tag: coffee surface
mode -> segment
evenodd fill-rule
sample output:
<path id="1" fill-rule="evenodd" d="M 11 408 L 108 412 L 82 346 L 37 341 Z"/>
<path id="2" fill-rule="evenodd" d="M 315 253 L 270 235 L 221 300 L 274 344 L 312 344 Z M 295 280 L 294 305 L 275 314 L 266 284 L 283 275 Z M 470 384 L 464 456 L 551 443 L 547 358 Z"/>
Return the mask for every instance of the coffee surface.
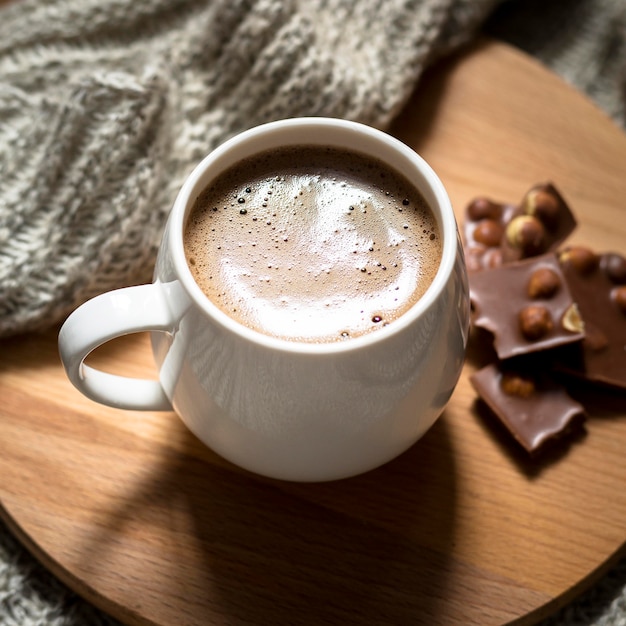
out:
<path id="1" fill-rule="evenodd" d="M 441 261 L 442 243 L 437 223 L 426 201 L 410 182 L 380 161 L 347 150 L 312 146 L 285 147 L 243 160 L 214 180 L 197 199 L 189 217 L 184 234 L 185 255 L 194 278 L 210 301 L 239 323 L 264 334 L 288 340 L 311 343 L 341 341 L 366 334 L 397 320 L 418 301 L 432 282 Z"/>

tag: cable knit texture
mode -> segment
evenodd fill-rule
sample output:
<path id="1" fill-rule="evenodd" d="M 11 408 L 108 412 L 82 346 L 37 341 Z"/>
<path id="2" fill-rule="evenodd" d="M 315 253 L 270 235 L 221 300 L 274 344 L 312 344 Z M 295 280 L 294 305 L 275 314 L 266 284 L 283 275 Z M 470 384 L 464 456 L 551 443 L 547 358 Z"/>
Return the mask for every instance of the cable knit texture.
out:
<path id="1" fill-rule="evenodd" d="M 307 115 L 344 117 L 383 128 L 406 100 L 424 66 L 435 56 L 469 38 L 496 2 L 492 0 L 374 0 L 355 2 L 348 0 L 58 0 L 51 2 L 18 0 L 4 9 L 0 23 L 0 336 L 46 327 L 60 321 L 77 305 L 98 293 L 125 285 L 149 281 L 164 222 L 178 190 L 193 166 L 216 145 L 243 129 L 278 118 Z"/>
<path id="2" fill-rule="evenodd" d="M 384 128 L 406 101 L 426 65 L 470 39 L 489 16 L 486 29 L 528 51 L 598 102 L 619 124 L 626 124 L 626 6 L 623 0 L 285 0 L 13 0 L 0 10 L 0 337 L 52 326 L 87 298 L 116 287 L 149 281 L 165 218 L 186 175 L 205 154 L 229 136 L 254 125 L 286 116 L 324 115 L 348 118 Z M 78 598 L 33 560 L 0 521 L 0 625 L 5 626 L 111 626 L 118 623 Z M 626 562 L 624 558 L 597 586 L 543 625 L 626 626 Z"/>

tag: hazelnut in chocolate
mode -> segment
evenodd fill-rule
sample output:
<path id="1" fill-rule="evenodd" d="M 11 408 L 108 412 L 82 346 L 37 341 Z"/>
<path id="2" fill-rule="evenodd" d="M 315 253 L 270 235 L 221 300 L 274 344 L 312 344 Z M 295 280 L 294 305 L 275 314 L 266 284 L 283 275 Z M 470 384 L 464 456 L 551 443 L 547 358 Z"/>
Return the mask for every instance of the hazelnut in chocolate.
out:
<path id="1" fill-rule="evenodd" d="M 483 401 L 506 427 L 516 440 L 529 452 L 535 452 L 549 441 L 563 436 L 572 430 L 573 426 L 584 420 L 585 415 L 583 406 L 569 396 L 564 387 L 557 383 L 544 372 L 535 370 L 531 367 L 513 366 L 501 363 L 489 365 L 470 376 L 471 383 Z"/>
<path id="2" fill-rule="evenodd" d="M 468 269 L 473 327 L 487 330 L 491 334 L 497 357 L 495 362 L 472 375 L 470 381 L 483 401 L 527 451 L 534 452 L 546 442 L 569 432 L 574 421 L 584 417 L 583 407 L 566 393 L 574 377 L 626 390 L 626 257 L 616 253 L 598 254 L 583 246 L 571 246 L 556 252 L 577 224 L 572 212 L 554 186 L 548 183 L 533 186 L 518 205 L 502 204 L 480 197 L 467 206 L 462 230 Z M 560 383 L 554 379 L 560 374 Z"/>
<path id="3" fill-rule="evenodd" d="M 501 246 L 505 235 L 505 230 L 507 225 L 519 211 L 518 207 L 510 204 L 500 204 L 486 198 L 476 198 L 467 206 L 463 223 L 463 238 L 468 270 L 473 271 L 502 265 L 503 259 Z"/>
<path id="4" fill-rule="evenodd" d="M 519 206 L 497 203 L 485 198 L 478 198 L 471 202 L 466 209 L 463 232 L 468 269 L 472 271 L 488 268 L 554 251 L 576 227 L 576 221 L 569 207 L 555 187 L 550 182 L 533 186 L 526 194 Z"/>
<path id="5" fill-rule="evenodd" d="M 584 334 L 584 326 L 555 254 L 552 253 L 475 273 L 470 276 L 470 298 L 472 306 L 472 324 L 488 331 L 494 336 L 494 347 L 500 360 L 582 341 Z"/>
<path id="6" fill-rule="evenodd" d="M 559 254 L 559 259 L 566 282 L 585 323 L 585 338 L 581 344 L 577 362 L 564 363 L 563 368 L 591 381 L 626 389 L 626 258 L 616 253 L 597 254 L 585 247 L 575 246 L 564 249 Z"/>

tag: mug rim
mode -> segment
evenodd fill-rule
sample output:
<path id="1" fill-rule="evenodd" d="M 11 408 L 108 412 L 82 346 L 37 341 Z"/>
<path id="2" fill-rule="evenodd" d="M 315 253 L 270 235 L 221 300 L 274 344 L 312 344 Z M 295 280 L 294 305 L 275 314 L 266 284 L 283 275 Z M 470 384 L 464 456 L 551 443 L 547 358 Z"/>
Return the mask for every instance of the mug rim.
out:
<path id="1" fill-rule="evenodd" d="M 458 233 L 456 220 L 450 199 L 439 177 L 428 163 L 416 152 L 402 141 L 383 131 L 362 123 L 338 118 L 318 117 L 300 117 L 277 120 L 256 126 L 237 134 L 216 147 L 199 162 L 187 178 L 178 193 L 169 217 L 167 244 L 169 248 L 175 276 L 190 298 L 203 313 L 224 328 L 246 340 L 272 349 L 294 353 L 325 354 L 350 352 L 380 343 L 401 332 L 411 325 L 429 309 L 445 289 L 456 263 Z M 242 144 L 260 139 L 279 130 L 304 128 L 322 127 L 366 135 L 369 140 L 385 144 L 396 152 L 419 171 L 426 181 L 437 202 L 436 217 L 442 231 L 443 243 L 440 263 L 434 278 L 424 293 L 408 310 L 386 327 L 344 341 L 322 342 L 305 342 L 275 337 L 250 328 L 232 318 L 209 299 L 194 279 L 187 262 L 184 247 L 184 229 L 189 214 L 201 189 L 193 193 L 206 171 L 226 155 Z M 311 142 L 294 142 L 280 145 L 311 145 Z M 339 140 L 334 147 L 353 149 Z M 268 147 L 251 151 L 247 156 L 253 156 Z M 414 182 L 420 192 L 424 194 L 422 187 Z M 365 153 L 361 150 L 354 149 L 356 153 Z M 378 157 L 370 151 L 369 156 Z"/>

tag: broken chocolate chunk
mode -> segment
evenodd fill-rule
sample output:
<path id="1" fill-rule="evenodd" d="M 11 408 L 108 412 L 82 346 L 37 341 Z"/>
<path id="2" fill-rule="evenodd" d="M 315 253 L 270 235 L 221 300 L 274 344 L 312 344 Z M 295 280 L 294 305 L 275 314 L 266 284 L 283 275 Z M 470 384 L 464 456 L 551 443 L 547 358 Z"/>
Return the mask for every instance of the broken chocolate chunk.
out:
<path id="1" fill-rule="evenodd" d="M 564 363 L 560 368 L 587 380 L 626 389 L 626 317 L 623 306 L 624 300 L 623 290 L 626 283 L 626 259 L 621 255 L 614 253 L 596 254 L 580 245 L 563 250 L 558 256 L 566 282 L 585 323 L 585 337 L 579 349 L 580 354 L 570 362 Z M 595 259 L 594 263 L 581 262 L 581 259 Z"/>
<path id="2" fill-rule="evenodd" d="M 493 363 L 470 376 L 470 381 L 483 401 L 526 450 L 532 453 L 549 441 L 559 439 L 585 418 L 583 407 L 567 394 L 583 381 L 611 386 L 620 392 L 626 389 L 626 256 L 612 252 L 600 254 L 581 246 L 571 246 L 557 252 L 577 224 L 570 209 L 554 186 L 548 183 L 533 186 L 518 205 L 496 203 L 486 198 L 478 198 L 467 206 L 462 231 L 469 278 L 473 333 L 483 351 L 481 362 L 490 359 Z"/>
<path id="3" fill-rule="evenodd" d="M 549 254 L 470 274 L 469 278 L 473 325 L 491 332 L 494 339 L 494 347 L 500 360 L 582 341 L 584 334 L 583 325 L 555 253 Z"/>
<path id="4" fill-rule="evenodd" d="M 543 254 L 550 251 L 555 251 L 575 228 L 576 221 L 571 210 L 556 188 L 550 182 L 533 186 L 526 194 L 519 206 L 494 202 L 486 198 L 477 198 L 466 207 L 463 233 L 466 253 L 468 270 L 473 271 L 489 268 Z"/>
<path id="5" fill-rule="evenodd" d="M 516 367 L 500 363 L 489 365 L 476 372 L 470 377 L 470 381 L 479 396 L 519 443 L 529 452 L 536 452 L 549 441 L 563 437 L 586 418 L 583 406 L 569 396 L 564 387 L 556 382 L 544 371 L 534 371 L 530 368 Z"/>

